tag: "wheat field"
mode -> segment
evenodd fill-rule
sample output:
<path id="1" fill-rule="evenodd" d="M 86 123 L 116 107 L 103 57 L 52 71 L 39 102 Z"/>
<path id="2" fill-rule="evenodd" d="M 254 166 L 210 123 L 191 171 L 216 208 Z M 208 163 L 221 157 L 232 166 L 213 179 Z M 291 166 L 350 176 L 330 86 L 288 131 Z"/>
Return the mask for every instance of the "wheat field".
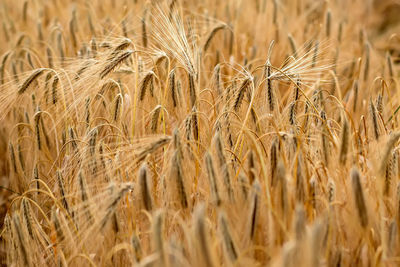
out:
<path id="1" fill-rule="evenodd" d="M 400 114 L 399 64 L 400 60 L 400 3 L 395 0 L 230 0 L 223 1 L 166 0 L 1 0 L 0 6 L 0 257 L 2 266 L 357 266 L 400 266 Z"/>

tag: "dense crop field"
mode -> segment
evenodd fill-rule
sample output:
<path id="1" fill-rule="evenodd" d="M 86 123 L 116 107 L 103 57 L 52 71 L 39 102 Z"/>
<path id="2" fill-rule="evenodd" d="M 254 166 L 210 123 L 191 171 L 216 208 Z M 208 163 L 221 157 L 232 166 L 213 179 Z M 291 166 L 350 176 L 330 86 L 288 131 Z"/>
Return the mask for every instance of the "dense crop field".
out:
<path id="1" fill-rule="evenodd" d="M 399 57 L 400 53 L 400 2 L 393 0 L 206 0 L 202 1 L 188 0 L 1 0 L 0 7 L 0 262 L 8 266 L 397 266 L 400 262 L 400 113 Z"/>

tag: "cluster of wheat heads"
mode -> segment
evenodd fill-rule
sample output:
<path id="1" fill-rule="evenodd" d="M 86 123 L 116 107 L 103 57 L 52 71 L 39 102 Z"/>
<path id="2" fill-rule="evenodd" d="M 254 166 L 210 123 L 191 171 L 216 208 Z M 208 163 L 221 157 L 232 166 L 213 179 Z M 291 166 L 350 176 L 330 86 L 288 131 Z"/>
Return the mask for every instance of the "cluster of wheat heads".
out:
<path id="1" fill-rule="evenodd" d="M 300 0 L 206 1 L 74 0 L 5 0 L 0 2 L 0 116 L 1 198 L 8 208 L 2 219 L 2 262 L 10 266 L 248 266 L 267 265 L 290 266 L 370 266 L 397 265 L 400 260 L 399 118 L 398 57 L 400 39 L 395 33 L 395 21 L 386 11 L 398 7 L 393 1 L 334 0 L 330 1 Z"/>

